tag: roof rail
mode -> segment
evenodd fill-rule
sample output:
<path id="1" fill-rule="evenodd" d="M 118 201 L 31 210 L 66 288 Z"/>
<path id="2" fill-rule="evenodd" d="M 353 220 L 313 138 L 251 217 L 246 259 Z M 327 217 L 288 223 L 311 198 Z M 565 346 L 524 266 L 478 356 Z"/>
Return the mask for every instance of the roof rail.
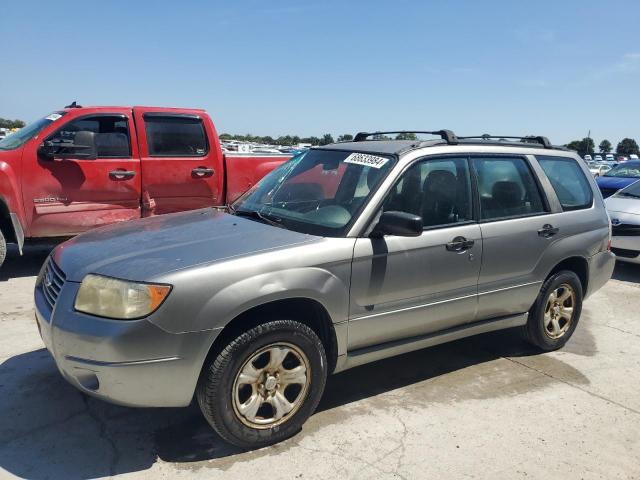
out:
<path id="1" fill-rule="evenodd" d="M 515 140 L 526 143 L 538 143 L 542 145 L 546 149 L 550 149 L 554 148 L 547 137 L 543 136 L 498 136 L 486 134 L 476 136 L 470 136 L 458 137 L 459 139 L 463 139 L 465 140 L 470 139 L 493 140 Z"/>
<path id="2" fill-rule="evenodd" d="M 387 131 L 365 132 L 361 132 L 357 133 L 353 141 L 358 142 L 365 141 L 369 137 L 378 135 L 395 134 L 407 134 L 411 133 L 418 134 L 427 134 L 439 136 L 449 144 L 454 145 L 458 144 L 458 138 L 455 133 L 450 130 L 442 129 L 444 130 L 432 131 L 411 131 L 407 130 L 399 131 Z"/>

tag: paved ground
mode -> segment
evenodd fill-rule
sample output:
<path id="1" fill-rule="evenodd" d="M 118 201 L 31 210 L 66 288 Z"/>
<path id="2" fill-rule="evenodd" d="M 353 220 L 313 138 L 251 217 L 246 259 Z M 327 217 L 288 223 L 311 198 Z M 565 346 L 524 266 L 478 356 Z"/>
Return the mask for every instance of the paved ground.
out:
<path id="1" fill-rule="evenodd" d="M 108 476 L 123 478 L 266 478 L 272 479 L 389 478 L 484 478 L 499 479 L 640 478 L 640 267 L 619 265 L 611 282 L 585 304 L 582 322 L 573 338 L 562 351 L 542 355 L 534 353 L 511 332 L 486 335 L 368 365 L 331 377 L 319 410 L 296 437 L 275 447 L 243 453 L 223 443 L 206 425 L 197 409 L 127 409 L 84 397 L 62 380 L 39 338 L 33 319 L 31 293 L 37 270 L 48 249 L 34 249 L 20 262 L 14 253 L 0 272 L 0 477 L 83 479 Z"/>

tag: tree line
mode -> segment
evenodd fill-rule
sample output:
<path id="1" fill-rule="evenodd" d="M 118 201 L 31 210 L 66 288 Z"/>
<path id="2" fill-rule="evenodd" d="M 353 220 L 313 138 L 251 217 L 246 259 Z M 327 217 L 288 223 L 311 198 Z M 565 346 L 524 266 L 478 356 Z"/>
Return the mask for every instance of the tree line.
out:
<path id="1" fill-rule="evenodd" d="M 593 156 L 595 153 L 595 141 L 587 136 L 581 140 L 575 140 L 567 144 L 566 147 L 577 152 L 582 157 L 588 154 Z M 640 155 L 640 149 L 637 142 L 631 138 L 623 138 L 617 145 L 615 151 L 616 155 L 621 155 L 628 156 L 632 154 Z M 598 146 L 598 152 L 605 155 L 613 152 L 613 144 L 608 139 L 603 139 Z"/>
<path id="2" fill-rule="evenodd" d="M 225 141 L 233 140 L 271 145 L 275 145 L 294 146 L 300 144 L 310 144 L 314 146 L 331 144 L 336 141 L 332 135 L 327 133 L 320 137 L 313 136 L 309 137 L 301 137 L 294 135 L 288 135 L 276 137 L 268 136 L 255 136 L 250 134 L 238 135 L 223 133 L 219 135 L 220 140 Z M 412 133 L 405 133 L 394 136 L 396 140 L 416 140 L 417 136 Z M 341 142 L 352 141 L 354 137 L 350 134 L 342 134 L 337 137 L 337 142 Z M 381 135 L 371 137 L 378 140 L 392 139 L 392 137 Z"/>
<path id="3" fill-rule="evenodd" d="M 13 120 L 2 118 L 0 116 L 0 128 L 6 128 L 10 129 L 17 128 L 21 128 L 25 126 L 25 122 L 21 120 L 17 119 Z"/>

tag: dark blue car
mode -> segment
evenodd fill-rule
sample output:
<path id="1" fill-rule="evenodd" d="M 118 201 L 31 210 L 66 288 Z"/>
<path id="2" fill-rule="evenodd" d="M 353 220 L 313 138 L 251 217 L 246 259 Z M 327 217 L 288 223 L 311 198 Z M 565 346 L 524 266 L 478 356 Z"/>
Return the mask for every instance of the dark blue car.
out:
<path id="1" fill-rule="evenodd" d="M 619 190 L 631 184 L 640 179 L 640 161 L 626 161 L 628 162 L 621 163 L 614 167 L 602 176 L 596 178 L 596 181 L 601 191 L 604 198 L 606 198 L 612 195 Z"/>

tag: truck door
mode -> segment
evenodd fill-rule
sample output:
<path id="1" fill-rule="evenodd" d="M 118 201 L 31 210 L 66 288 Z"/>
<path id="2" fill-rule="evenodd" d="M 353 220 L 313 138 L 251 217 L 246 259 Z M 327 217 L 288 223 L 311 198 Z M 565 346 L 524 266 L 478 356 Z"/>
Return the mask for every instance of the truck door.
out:
<path id="1" fill-rule="evenodd" d="M 48 237 L 74 235 L 98 226 L 140 217 L 141 178 L 136 136 L 130 109 L 117 109 L 83 115 L 81 111 L 75 116 L 69 115 L 69 120 L 44 138 L 29 142 L 24 151 L 22 181 L 23 198 L 30 237 Z M 42 144 L 48 145 L 51 155 L 45 157 L 37 152 Z"/>
<path id="2" fill-rule="evenodd" d="M 168 213 L 223 204 L 223 185 L 224 177 L 222 157 L 215 130 L 208 116 L 202 110 L 183 110 L 177 111 L 135 107 L 134 113 L 140 141 L 143 199 L 143 216 Z"/>

